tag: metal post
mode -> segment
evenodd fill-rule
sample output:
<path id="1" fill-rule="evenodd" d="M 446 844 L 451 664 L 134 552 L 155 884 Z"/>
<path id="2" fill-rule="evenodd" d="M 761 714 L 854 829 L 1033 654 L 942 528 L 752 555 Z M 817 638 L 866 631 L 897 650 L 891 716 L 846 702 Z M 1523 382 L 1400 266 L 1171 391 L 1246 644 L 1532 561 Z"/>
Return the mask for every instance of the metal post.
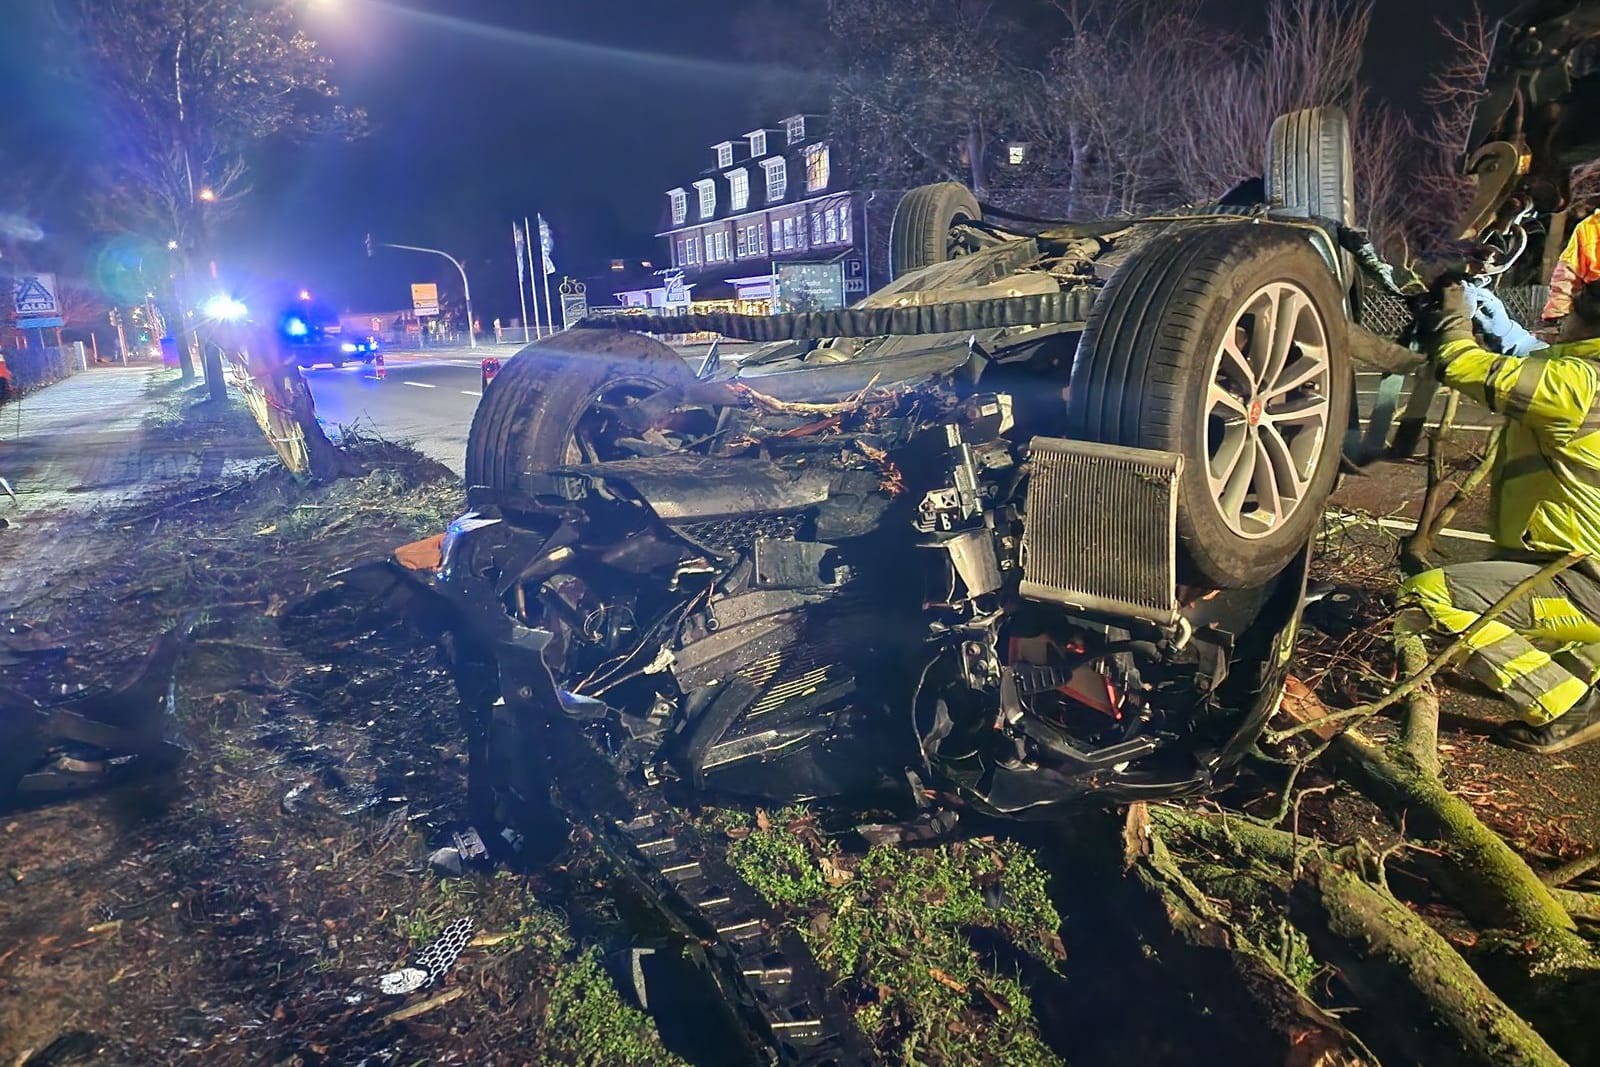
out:
<path id="1" fill-rule="evenodd" d="M 447 259 L 456 267 L 462 280 L 469 338 L 469 348 L 476 348 L 476 342 L 471 303 L 470 288 L 463 264 L 453 256 L 448 253 L 438 249 L 385 242 L 379 242 L 382 246 L 403 250 L 407 250 L 439 255 Z"/>

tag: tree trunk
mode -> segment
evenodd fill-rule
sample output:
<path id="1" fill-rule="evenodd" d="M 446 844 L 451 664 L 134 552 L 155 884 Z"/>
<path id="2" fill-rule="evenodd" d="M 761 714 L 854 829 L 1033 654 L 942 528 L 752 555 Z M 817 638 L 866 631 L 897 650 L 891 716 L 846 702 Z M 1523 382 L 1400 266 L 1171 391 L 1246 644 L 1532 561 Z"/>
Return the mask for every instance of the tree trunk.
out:
<path id="1" fill-rule="evenodd" d="M 264 331 L 258 330 L 244 339 L 239 351 L 237 380 L 246 400 L 268 440 L 291 473 L 318 481 L 365 473 L 360 463 L 330 442 L 316 417 L 313 397 L 295 362 L 281 357 Z"/>
<path id="2" fill-rule="evenodd" d="M 1411 1028 L 1418 1043 L 1426 1041 L 1425 1027 L 1416 1025 L 1430 1016 L 1448 1028 L 1457 1050 L 1427 1042 L 1432 1052 L 1416 1062 L 1447 1062 L 1437 1057 L 1442 1051 L 1452 1063 L 1502 1067 L 1561 1067 L 1564 1062 L 1541 1036 L 1489 989 L 1447 941 L 1395 899 L 1338 864 L 1321 857 L 1311 857 L 1290 909 L 1341 942 L 1337 950 L 1353 948 L 1361 961 L 1360 974 L 1344 973 L 1362 983 L 1374 1009 L 1393 1020 L 1387 1028 L 1403 1032 Z M 1313 947 L 1327 941 L 1312 932 Z"/>
<path id="3" fill-rule="evenodd" d="M 1354 729 L 1339 735 L 1329 750 L 1344 775 L 1404 828 L 1407 834 L 1443 845 L 1439 874 L 1448 893 L 1469 917 L 1488 928 L 1512 930 L 1532 941 L 1549 958 L 1590 967 L 1596 963 L 1587 944 L 1576 933 L 1572 919 L 1522 858 L 1480 820 L 1468 803 L 1451 793 L 1437 778 L 1403 752 L 1388 753 Z"/>
<path id="4" fill-rule="evenodd" d="M 1159 835 L 1150 834 L 1146 853 L 1132 862 L 1130 870 L 1142 887 L 1160 904 L 1171 934 L 1184 946 L 1191 965 L 1202 973 L 1213 972 L 1236 981 L 1263 1012 L 1263 1024 L 1292 1051 L 1290 1062 L 1341 1067 L 1358 1067 L 1377 1064 L 1354 1035 L 1301 991 L 1287 977 L 1268 954 L 1237 933 L 1226 917 L 1208 900 L 1207 895 L 1183 874 Z"/>
<path id="5" fill-rule="evenodd" d="M 1238 877 L 1253 878 L 1288 901 L 1288 915 L 1308 941 L 1317 961 L 1334 969 L 1339 981 L 1366 1009 L 1340 1019 L 1390 1062 L 1443 1063 L 1552 1067 L 1563 1062 L 1531 1025 L 1503 1002 L 1449 943 L 1401 903 L 1307 841 L 1246 819 L 1159 805 L 1149 810 L 1149 824 L 1160 834 L 1192 842 L 1209 863 L 1235 864 Z M 1271 915 L 1273 910 L 1247 894 L 1235 909 Z M 1235 898 L 1216 878 L 1205 881 L 1211 897 Z M 1207 897 L 1195 890 L 1202 908 L 1219 915 Z M 1164 855 L 1162 849 L 1151 849 L 1152 860 Z"/>

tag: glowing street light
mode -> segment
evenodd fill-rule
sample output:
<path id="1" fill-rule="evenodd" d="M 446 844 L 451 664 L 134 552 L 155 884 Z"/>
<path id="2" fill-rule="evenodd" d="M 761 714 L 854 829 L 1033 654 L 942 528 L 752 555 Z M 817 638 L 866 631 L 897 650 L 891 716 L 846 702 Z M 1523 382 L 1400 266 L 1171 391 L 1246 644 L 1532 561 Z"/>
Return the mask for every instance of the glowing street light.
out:
<path id="1" fill-rule="evenodd" d="M 170 251 L 176 251 L 179 247 L 179 243 L 176 239 L 167 241 L 167 249 Z"/>
<path id="2" fill-rule="evenodd" d="M 198 200 L 209 203 L 216 201 L 217 195 L 211 187 L 205 186 L 198 190 L 196 194 Z"/>

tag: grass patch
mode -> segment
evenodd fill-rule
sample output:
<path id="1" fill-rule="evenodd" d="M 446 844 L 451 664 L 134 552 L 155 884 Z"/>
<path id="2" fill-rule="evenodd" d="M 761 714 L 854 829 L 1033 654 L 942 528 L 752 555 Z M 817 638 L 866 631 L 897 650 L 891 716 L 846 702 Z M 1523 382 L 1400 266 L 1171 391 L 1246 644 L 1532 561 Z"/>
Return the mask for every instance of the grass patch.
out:
<path id="1" fill-rule="evenodd" d="M 677 1067 L 684 1062 L 664 1049 L 649 1017 L 623 1002 L 600 962 L 598 952 L 591 947 L 560 967 L 550 990 L 543 1035 L 551 1061 L 581 1067 Z"/>
<path id="2" fill-rule="evenodd" d="M 970 934 L 977 929 L 992 931 L 1026 954 L 1053 968 L 1059 955 L 1059 916 L 1049 898 L 1045 875 L 1025 848 L 1006 842 L 971 841 L 918 850 L 879 845 L 858 858 L 840 857 L 802 810 L 789 808 L 738 834 L 729 849 L 730 864 L 770 903 L 793 914 L 819 961 L 845 983 L 847 999 L 855 999 L 858 1021 L 888 1063 L 1050 1065 L 1062 1062 L 1040 1039 L 1027 992 L 1015 976 L 995 970 L 974 947 Z"/>

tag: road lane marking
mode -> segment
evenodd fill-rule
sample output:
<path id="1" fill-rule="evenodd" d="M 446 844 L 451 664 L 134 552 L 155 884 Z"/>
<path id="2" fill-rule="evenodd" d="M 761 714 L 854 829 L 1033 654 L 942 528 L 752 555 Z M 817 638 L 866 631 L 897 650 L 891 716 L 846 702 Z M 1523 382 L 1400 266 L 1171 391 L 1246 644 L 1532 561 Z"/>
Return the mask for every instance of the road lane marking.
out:
<path id="1" fill-rule="evenodd" d="M 461 394 L 474 397 L 481 397 L 483 393 L 479 392 L 466 390 L 460 390 Z"/>
<path id="2" fill-rule="evenodd" d="M 1416 531 L 1417 525 L 1414 521 L 1383 517 L 1379 518 L 1364 516 L 1338 511 L 1329 511 L 1329 516 L 1340 520 L 1361 524 L 1372 524 L 1385 529 L 1408 533 Z M 1439 531 L 1440 536 L 1450 537 L 1480 543 L 1493 544 L 1493 537 L 1483 533 L 1445 527 Z"/>
<path id="3" fill-rule="evenodd" d="M 435 384 L 406 380 L 402 384 L 415 387 L 433 389 L 438 387 Z"/>

